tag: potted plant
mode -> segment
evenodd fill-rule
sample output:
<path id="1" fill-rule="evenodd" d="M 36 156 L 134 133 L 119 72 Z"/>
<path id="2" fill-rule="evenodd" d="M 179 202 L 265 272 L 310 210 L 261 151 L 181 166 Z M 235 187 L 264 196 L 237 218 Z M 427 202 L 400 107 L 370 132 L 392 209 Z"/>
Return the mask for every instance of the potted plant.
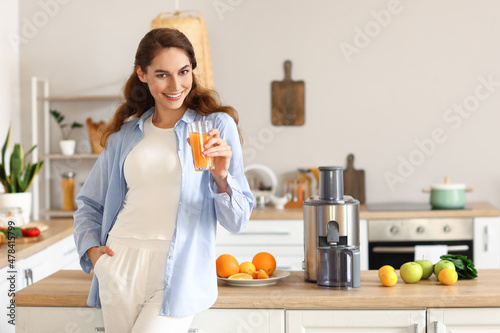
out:
<path id="1" fill-rule="evenodd" d="M 50 110 L 50 113 L 54 118 L 61 130 L 62 138 L 63 138 L 60 142 L 60 147 L 63 155 L 73 155 L 75 151 L 76 144 L 76 140 L 70 140 L 69 138 L 71 133 L 73 129 L 83 127 L 82 123 L 74 122 L 72 124 L 64 123 L 63 122 L 65 118 L 59 111 L 55 110 Z"/>
<path id="2" fill-rule="evenodd" d="M 37 146 L 35 144 L 25 155 L 21 144 L 14 144 L 10 158 L 8 171 L 5 157 L 6 151 L 10 143 L 11 135 L 11 128 L 9 128 L 6 139 L 1 151 L 0 177 L 0 181 L 4 188 L 5 193 L 0 193 L 0 210 L 20 208 L 23 219 L 26 223 L 29 221 L 31 212 L 31 193 L 27 191 L 31 185 L 34 178 L 38 173 L 43 165 L 43 161 L 39 161 L 33 164 L 29 161 L 26 165 L 29 156 Z"/>

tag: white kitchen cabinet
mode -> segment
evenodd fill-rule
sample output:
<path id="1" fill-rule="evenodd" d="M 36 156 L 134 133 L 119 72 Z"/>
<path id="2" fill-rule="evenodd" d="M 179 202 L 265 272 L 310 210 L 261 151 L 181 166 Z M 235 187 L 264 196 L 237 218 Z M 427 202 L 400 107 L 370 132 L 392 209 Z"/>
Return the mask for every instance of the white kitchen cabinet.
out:
<path id="1" fill-rule="evenodd" d="M 224 332 L 245 333 L 285 333 L 285 310 L 281 309 L 209 309 L 198 314 L 194 317 L 190 332 L 203 333 L 220 333 Z"/>
<path id="2" fill-rule="evenodd" d="M 79 259 L 73 237 L 73 235 L 70 235 L 65 238 L 42 250 L 28 257 L 16 262 L 17 280 L 17 290 L 21 289 L 46 277 L 62 269 L 81 269 L 79 265 Z"/>
<path id="3" fill-rule="evenodd" d="M 253 256 L 259 252 L 269 252 L 276 258 L 277 264 L 277 268 L 283 270 L 302 270 L 302 262 L 304 258 L 303 220 L 250 220 L 246 228 L 241 233 L 232 234 L 219 225 L 217 231 L 216 252 L 216 256 L 227 253 L 233 255 L 240 263 L 244 261 L 252 261 Z"/>
<path id="4" fill-rule="evenodd" d="M 16 307 L 16 326 L 9 325 L 7 316 L 8 312 L 7 307 L 13 297 L 8 294 L 10 287 L 10 281 L 6 279 L 12 275 L 11 271 L 17 272 L 15 275 L 15 292 L 50 275 L 62 269 L 80 269 L 78 256 L 72 234 L 58 242 L 26 258 L 16 261 L 14 269 L 11 269 L 7 266 L 0 270 L 0 306 L 6 311 L 4 317 L 0 322 L 0 332 L 5 333 L 14 333 L 17 326 L 17 332 L 46 332 L 41 330 L 46 324 L 48 318 L 42 315 L 40 319 L 41 326 L 37 326 L 31 320 L 27 320 L 35 329 L 19 331 L 19 313 L 24 313 L 26 307 Z M 74 332 L 66 329 L 61 330 L 51 331 L 47 330 L 47 332 Z M 46 309 L 41 311 L 45 311 L 52 308 L 34 308 L 37 309 Z M 65 308 L 65 309 L 73 311 L 75 308 Z"/>
<path id="5" fill-rule="evenodd" d="M 427 333 L 471 333 L 475 332 L 488 333 L 496 333 L 500 332 L 500 308 L 441 308 L 437 309 L 428 309 L 427 314 Z"/>
<path id="6" fill-rule="evenodd" d="M 254 255 L 259 252 L 268 252 L 275 256 L 277 263 L 277 268 L 283 270 L 303 270 L 304 250 L 304 231 L 303 220 L 253 220 L 251 219 L 245 229 L 241 233 L 232 234 L 219 225 L 217 231 L 216 256 L 227 253 L 233 255 L 240 263 L 244 261 L 251 261 Z M 360 266 L 362 270 L 368 270 L 368 253 L 367 220 L 360 220 L 360 241 L 361 261 Z"/>
<path id="7" fill-rule="evenodd" d="M 15 327 L 7 322 L 12 319 L 9 317 L 11 310 L 9 307 L 11 303 L 12 296 L 10 295 L 11 291 L 11 284 L 9 280 L 7 280 L 10 276 L 9 270 L 8 266 L 0 269 L 0 307 L 5 311 L 0 322 L 0 332 L 5 333 L 15 333 Z"/>
<path id="8" fill-rule="evenodd" d="M 274 255 L 277 261 L 277 268 L 283 270 L 303 270 L 302 263 L 304 259 L 304 231 L 303 220 L 250 220 L 245 230 L 236 234 L 232 234 L 219 225 L 217 232 L 217 240 L 216 255 L 218 256 L 225 253 L 233 255 L 240 263 L 244 261 L 251 261 L 253 257 L 256 253 L 265 251 Z M 367 226 L 367 220 L 360 220 L 360 241 L 361 261 L 360 265 L 362 270 L 368 270 L 368 249 Z"/>
<path id="9" fill-rule="evenodd" d="M 474 261 L 475 267 L 479 269 L 500 268 L 500 217 L 476 217 L 474 220 Z"/>
<path id="10" fill-rule="evenodd" d="M 24 306 L 18 308 L 17 318 L 16 333 L 28 333 L 81 332 L 103 332 L 103 324 L 102 313 L 100 309 L 85 307 L 30 307 Z M 262 333 L 285 333 L 285 327 L 284 310 L 264 309 L 210 309 L 197 314 L 194 318 L 189 332 L 196 333 L 219 333 L 223 332 Z"/>
<path id="11" fill-rule="evenodd" d="M 33 307 L 23 306 L 17 308 L 17 314 L 16 333 L 35 333 L 74 332 L 98 332 L 104 327 L 101 310 L 99 309 L 87 307 Z"/>
<path id="12" fill-rule="evenodd" d="M 302 333 L 347 332 L 373 332 L 396 333 L 426 333 L 426 310 L 286 310 L 286 333 Z"/>

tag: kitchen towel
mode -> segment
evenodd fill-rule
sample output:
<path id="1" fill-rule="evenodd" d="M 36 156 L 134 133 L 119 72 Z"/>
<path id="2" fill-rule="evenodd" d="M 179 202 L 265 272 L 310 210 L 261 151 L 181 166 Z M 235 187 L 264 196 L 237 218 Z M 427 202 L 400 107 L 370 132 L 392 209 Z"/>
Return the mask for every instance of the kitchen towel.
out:
<path id="1" fill-rule="evenodd" d="M 415 252 L 414 260 L 422 260 L 422 259 L 431 261 L 434 264 L 441 260 L 440 256 L 448 253 L 448 245 L 415 245 Z"/>

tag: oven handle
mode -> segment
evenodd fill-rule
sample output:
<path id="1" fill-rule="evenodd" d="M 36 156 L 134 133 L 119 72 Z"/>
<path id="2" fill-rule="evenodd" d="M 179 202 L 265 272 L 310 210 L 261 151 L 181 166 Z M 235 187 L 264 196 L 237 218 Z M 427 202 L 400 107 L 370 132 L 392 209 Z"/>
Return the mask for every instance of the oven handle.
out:
<path id="1" fill-rule="evenodd" d="M 372 252 L 375 253 L 414 253 L 415 249 L 415 248 L 411 246 L 403 247 L 392 247 L 376 246 L 372 248 Z M 453 246 L 448 246 L 448 251 L 468 251 L 470 246 L 466 245 L 451 245 Z"/>

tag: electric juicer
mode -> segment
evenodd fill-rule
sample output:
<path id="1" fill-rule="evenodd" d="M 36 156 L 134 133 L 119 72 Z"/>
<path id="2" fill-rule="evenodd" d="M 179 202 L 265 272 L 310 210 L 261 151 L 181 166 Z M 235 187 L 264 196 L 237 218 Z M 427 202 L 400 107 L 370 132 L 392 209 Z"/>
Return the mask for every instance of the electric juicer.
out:
<path id="1" fill-rule="evenodd" d="M 303 203 L 304 223 L 304 234 L 305 256 L 304 267 L 306 280 L 316 282 L 318 286 L 332 288 L 354 288 L 360 286 L 360 262 L 359 239 L 359 201 L 343 193 L 343 167 L 330 166 L 332 167 L 319 167 L 319 196 L 311 196 Z"/>

